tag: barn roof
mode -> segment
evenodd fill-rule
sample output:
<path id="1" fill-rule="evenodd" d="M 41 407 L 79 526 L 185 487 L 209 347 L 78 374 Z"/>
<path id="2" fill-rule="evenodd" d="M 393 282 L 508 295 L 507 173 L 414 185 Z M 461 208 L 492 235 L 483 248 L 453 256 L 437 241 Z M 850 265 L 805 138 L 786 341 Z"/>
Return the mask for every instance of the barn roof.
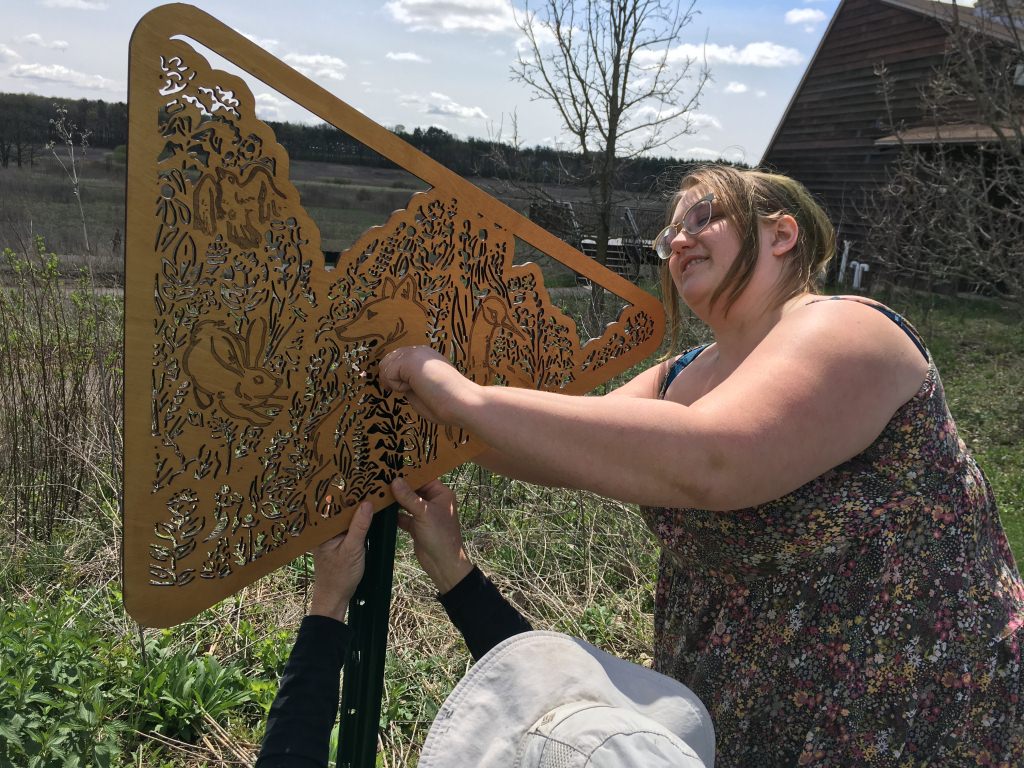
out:
<path id="1" fill-rule="evenodd" d="M 960 22 L 969 28 L 1009 42 L 1015 42 L 1014 33 L 1020 34 L 1022 24 L 1018 21 L 1015 30 L 1003 20 L 987 14 L 983 9 L 957 6 L 951 3 L 934 0 L 877 0 L 882 4 L 903 10 L 909 11 L 945 24 Z M 772 149 L 821 52 L 828 42 L 833 27 L 848 0 L 841 0 L 833 14 L 825 31 L 786 107 L 761 158 L 762 163 Z M 887 137 L 896 143 L 896 136 Z M 879 140 L 880 146 L 885 144 L 885 140 Z M 918 143 L 925 143 L 918 136 Z M 965 137 L 958 141 L 969 141 Z"/>
<path id="2" fill-rule="evenodd" d="M 969 28 L 1012 43 L 1016 40 L 1012 29 L 1005 20 L 988 13 L 985 8 L 977 6 L 973 7 L 962 6 L 947 2 L 939 2 L 935 0 L 880 0 L 885 4 L 931 17 L 947 23 L 958 21 Z M 1021 24 L 1018 20 L 1017 27 L 1019 33 Z"/>
<path id="3" fill-rule="evenodd" d="M 1001 141 L 1007 135 L 1012 136 L 1016 132 L 1012 126 L 1002 126 L 1002 136 L 990 125 L 968 123 L 962 124 L 909 128 L 878 139 L 873 143 L 877 146 L 893 146 L 901 144 L 981 144 Z"/>

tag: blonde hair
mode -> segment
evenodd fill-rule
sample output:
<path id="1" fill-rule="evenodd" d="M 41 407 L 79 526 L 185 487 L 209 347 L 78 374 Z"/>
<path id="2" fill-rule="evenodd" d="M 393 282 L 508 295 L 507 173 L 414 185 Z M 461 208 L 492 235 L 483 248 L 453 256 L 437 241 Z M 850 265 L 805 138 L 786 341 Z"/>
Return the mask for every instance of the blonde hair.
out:
<path id="1" fill-rule="evenodd" d="M 668 216 L 672 217 L 678 202 L 686 191 L 698 186 L 714 194 L 715 213 L 724 216 L 736 229 L 740 238 L 740 248 L 738 256 L 710 298 L 711 306 L 724 296 L 726 313 L 746 288 L 754 272 L 760 247 L 760 224 L 787 215 L 793 216 L 798 226 L 798 239 L 788 255 L 774 297 L 776 307 L 804 292 L 819 293 L 826 269 L 835 251 L 835 231 L 826 213 L 801 183 L 787 176 L 752 169 L 748 170 L 712 164 L 697 167 L 683 178 L 679 190 L 671 200 Z M 671 350 L 675 349 L 679 339 L 680 303 L 666 260 L 661 267 L 662 296 L 670 329 Z"/>

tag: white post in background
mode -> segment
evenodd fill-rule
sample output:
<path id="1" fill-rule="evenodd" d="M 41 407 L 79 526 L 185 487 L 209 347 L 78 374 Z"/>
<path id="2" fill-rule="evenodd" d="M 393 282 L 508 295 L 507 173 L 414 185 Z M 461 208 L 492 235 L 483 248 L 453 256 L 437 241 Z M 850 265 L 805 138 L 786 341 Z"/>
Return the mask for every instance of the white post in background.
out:
<path id="1" fill-rule="evenodd" d="M 838 274 L 837 282 L 841 285 L 845 283 L 845 274 L 848 262 L 848 258 L 850 250 L 853 244 L 852 240 L 843 240 L 843 249 Z"/>
<path id="2" fill-rule="evenodd" d="M 853 269 L 853 279 L 852 286 L 854 290 L 861 290 L 862 284 L 862 276 L 870 270 L 870 265 L 863 262 L 851 262 L 851 269 Z"/>

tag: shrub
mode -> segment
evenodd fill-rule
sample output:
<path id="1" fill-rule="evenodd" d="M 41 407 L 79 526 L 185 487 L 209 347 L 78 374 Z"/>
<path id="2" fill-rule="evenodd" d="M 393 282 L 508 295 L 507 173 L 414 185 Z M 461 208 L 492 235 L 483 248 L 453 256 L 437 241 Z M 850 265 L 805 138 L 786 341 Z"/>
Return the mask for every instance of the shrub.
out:
<path id="1" fill-rule="evenodd" d="M 4 249 L 0 269 L 7 268 L 6 289 L 0 289 L 0 400 L 0 493 L 17 541 L 20 536 L 47 541 L 52 537 L 57 515 L 77 516 L 92 494 L 116 499 L 121 485 L 120 456 L 120 428 L 123 412 L 122 304 L 116 297 L 96 289 L 87 271 L 70 276 L 61 273 L 55 253 L 47 253 L 42 237 L 36 239 L 34 253 L 23 255 Z"/>
<path id="2" fill-rule="evenodd" d="M 122 752 L 122 739 L 128 727 L 118 718 L 120 707 L 131 690 L 123 686 L 125 660 L 115 642 L 104 638 L 96 620 L 80 612 L 79 600 L 62 597 L 56 600 L 34 599 L 7 607 L 0 615 L 0 764 L 41 768 L 82 765 L 108 767 Z"/>
<path id="3" fill-rule="evenodd" d="M 205 729 L 207 715 L 218 722 L 253 700 L 254 696 L 245 676 L 236 667 L 222 665 L 213 655 L 197 653 L 197 649 L 175 648 L 169 632 L 148 640 L 146 653 L 149 663 L 138 666 L 138 707 L 131 726 L 143 733 L 155 733 L 192 744 Z"/>

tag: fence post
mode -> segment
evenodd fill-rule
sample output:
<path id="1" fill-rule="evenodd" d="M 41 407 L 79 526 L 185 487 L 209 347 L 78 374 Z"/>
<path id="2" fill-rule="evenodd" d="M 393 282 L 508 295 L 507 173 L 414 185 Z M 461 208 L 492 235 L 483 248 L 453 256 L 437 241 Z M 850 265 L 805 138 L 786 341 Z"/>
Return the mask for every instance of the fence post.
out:
<path id="1" fill-rule="evenodd" d="M 336 761 L 337 768 L 371 768 L 375 766 L 380 715 L 384 690 L 383 683 L 393 576 L 394 555 L 397 530 L 398 504 L 393 504 L 375 515 L 367 535 L 367 554 L 364 574 L 349 606 L 349 622 L 354 634 L 352 646 L 343 670 L 339 733 Z"/>

